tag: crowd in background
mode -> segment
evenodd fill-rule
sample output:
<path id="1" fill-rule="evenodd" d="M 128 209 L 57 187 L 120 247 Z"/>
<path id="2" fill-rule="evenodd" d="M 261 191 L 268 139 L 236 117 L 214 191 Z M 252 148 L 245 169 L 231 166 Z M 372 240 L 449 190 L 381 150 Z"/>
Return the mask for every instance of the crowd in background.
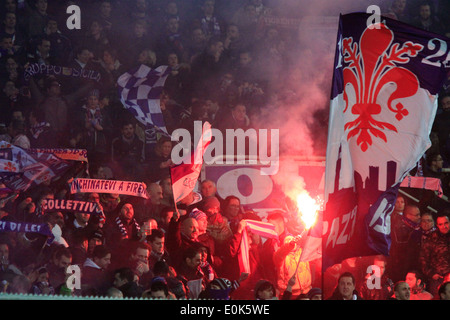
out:
<path id="1" fill-rule="evenodd" d="M 121 103 L 117 88 L 117 78 L 132 68 L 142 64 L 152 68 L 167 64 L 171 69 L 160 98 L 161 109 L 169 134 L 179 127 L 192 131 L 194 120 L 208 121 L 219 130 L 261 126 L 261 113 L 280 108 L 296 88 L 289 75 L 298 71 L 289 68 L 298 46 L 296 28 L 272 25 L 263 18 L 277 16 L 277 7 L 260 0 L 237 1 L 201 0 L 182 1 L 110 0 L 99 1 L 3 0 L 1 4 L 0 57 L 1 110 L 0 114 L 1 140 L 26 149 L 41 148 L 86 149 L 89 161 L 75 174 L 100 179 L 144 181 L 148 187 L 149 199 L 115 194 L 69 194 L 66 181 L 48 182 L 2 204 L 1 217 L 3 221 L 48 223 L 56 236 L 50 245 L 46 237 L 35 233 L 2 232 L 0 242 L 2 291 L 14 293 L 92 295 L 154 298 L 315 299 L 322 296 L 322 278 L 313 262 L 299 262 L 302 242 L 291 218 L 282 212 L 273 212 L 266 219 L 276 226 L 278 238 L 263 240 L 258 234 L 248 233 L 250 274 L 240 272 L 244 257 L 241 248 L 245 220 L 262 220 L 251 210 L 243 210 L 239 197 L 220 198 L 212 181 L 202 181 L 200 197 L 194 193 L 182 201 L 175 211 L 168 171 L 173 142 L 163 135 L 149 133 Z M 434 1 L 428 7 L 412 1 L 396 0 L 386 10 L 386 15 L 444 35 L 450 32 L 445 1 Z M 450 102 L 447 83 L 443 88 L 432 136 L 434 148 L 427 155 L 426 172 L 435 172 L 443 181 L 444 193 L 448 195 L 449 181 L 442 168 L 448 167 L 450 156 L 449 122 Z M 103 215 L 39 211 L 42 200 L 70 198 L 96 202 L 103 208 Z M 66 267 L 77 264 L 82 270 L 81 289 L 68 289 Z M 70 14 L 65 10 L 72 3 L 81 8 L 81 29 L 68 27 Z M 332 278 L 333 286 L 342 279 Z"/>

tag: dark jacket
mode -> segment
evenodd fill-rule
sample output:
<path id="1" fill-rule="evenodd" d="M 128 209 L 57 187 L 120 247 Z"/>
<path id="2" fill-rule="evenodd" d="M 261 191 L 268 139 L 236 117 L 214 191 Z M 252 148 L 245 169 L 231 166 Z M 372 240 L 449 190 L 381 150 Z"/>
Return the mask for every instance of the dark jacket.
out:
<path id="1" fill-rule="evenodd" d="M 88 293 L 92 295 L 102 295 L 106 293 L 106 290 L 110 288 L 112 283 L 112 279 L 110 279 L 110 274 L 105 271 L 94 264 L 92 260 L 88 259 L 83 266 L 82 271 L 81 283 L 83 292 Z"/>
<path id="2" fill-rule="evenodd" d="M 390 255 L 387 269 L 388 275 L 393 281 L 394 283 L 403 279 L 408 271 L 414 269 L 419 269 L 419 258 L 421 243 L 422 233 L 419 225 L 414 223 L 410 220 L 403 216 L 402 217 L 401 222 L 391 230 L 391 236 L 392 240 L 389 255 Z"/>
<path id="3" fill-rule="evenodd" d="M 450 272 L 450 234 L 443 235 L 439 230 L 436 230 L 424 243 L 420 253 L 420 257 L 421 269 L 423 273 L 428 279 L 432 278 L 434 274 L 438 274 L 442 276 Z"/>
<path id="4" fill-rule="evenodd" d="M 179 268 L 181 266 L 183 253 L 187 248 L 198 244 L 198 242 L 189 239 L 180 232 L 180 224 L 183 219 L 184 218 L 180 218 L 176 221 L 175 219 L 171 219 L 167 233 L 166 238 L 166 247 L 172 259 L 172 263 L 175 269 Z"/>
<path id="5" fill-rule="evenodd" d="M 341 295 L 337 289 L 333 292 L 333 293 L 331 297 L 326 300 L 344 300 L 342 295 Z M 353 300 L 364 300 L 359 294 L 357 290 L 354 290 L 353 293 Z"/>

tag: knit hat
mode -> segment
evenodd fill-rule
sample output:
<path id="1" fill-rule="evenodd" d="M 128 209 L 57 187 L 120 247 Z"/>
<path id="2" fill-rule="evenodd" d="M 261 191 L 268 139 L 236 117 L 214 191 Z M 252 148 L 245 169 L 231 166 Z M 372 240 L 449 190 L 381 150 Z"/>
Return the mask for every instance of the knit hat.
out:
<path id="1" fill-rule="evenodd" d="M 212 282 L 211 280 L 211 285 L 215 285 L 219 286 L 220 289 L 224 290 L 232 288 L 232 286 L 231 281 L 225 278 L 215 278 Z"/>
<path id="2" fill-rule="evenodd" d="M 88 239 L 90 240 L 95 238 L 98 239 L 103 242 L 104 238 L 104 231 L 102 229 L 98 228 L 98 229 L 94 231 L 89 235 Z"/>
<path id="3" fill-rule="evenodd" d="M 312 288 L 307 294 L 309 299 L 310 299 L 314 296 L 316 295 L 320 295 L 322 294 L 322 290 L 319 288 Z"/>
<path id="4" fill-rule="evenodd" d="M 167 284 L 167 282 L 165 278 L 163 277 L 158 276 L 151 279 L 151 284 L 154 284 L 156 282 L 161 282 L 165 284 Z"/>
<path id="5" fill-rule="evenodd" d="M 167 277 L 167 283 L 170 291 L 175 295 L 177 299 L 184 298 L 186 298 L 186 292 L 185 287 L 182 281 L 178 279 L 173 277 L 169 277 L 168 279 Z"/>
<path id="6" fill-rule="evenodd" d="M 258 292 L 261 291 L 271 288 L 275 294 L 276 291 L 274 285 L 269 281 L 264 279 L 260 279 L 255 285 L 254 291 L 255 297 L 256 298 L 258 298 Z"/>
<path id="7" fill-rule="evenodd" d="M 202 211 L 196 208 L 194 208 L 189 215 L 189 217 L 193 218 L 198 221 L 203 218 L 207 218 L 207 215 Z"/>
<path id="8" fill-rule="evenodd" d="M 232 289 L 232 286 L 231 281 L 225 278 L 217 278 L 210 282 L 210 287 L 208 291 L 209 295 L 209 298 L 217 300 L 229 300 L 230 298 L 230 293 Z M 221 289 L 213 289 L 211 285 L 215 285 L 219 287 Z"/>
<path id="9" fill-rule="evenodd" d="M 94 89 L 90 91 L 88 95 L 88 97 L 94 96 L 98 98 L 99 98 L 100 94 L 98 89 Z"/>
<path id="10" fill-rule="evenodd" d="M 209 208 L 216 207 L 220 207 L 220 201 L 215 197 L 209 197 L 204 199 L 203 208 L 205 211 L 209 209 Z"/>

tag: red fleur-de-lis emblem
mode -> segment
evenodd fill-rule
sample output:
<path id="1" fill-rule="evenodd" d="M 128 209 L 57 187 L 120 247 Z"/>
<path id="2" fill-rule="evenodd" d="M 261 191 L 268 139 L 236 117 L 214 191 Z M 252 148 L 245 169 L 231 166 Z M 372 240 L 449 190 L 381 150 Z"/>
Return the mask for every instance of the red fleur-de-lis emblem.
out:
<path id="1" fill-rule="evenodd" d="M 44 175 L 40 177 L 41 181 L 44 182 L 49 181 L 51 179 L 51 175 L 49 173 L 45 173 Z"/>
<path id="2" fill-rule="evenodd" d="M 397 132 L 396 126 L 389 122 L 377 120 L 377 116 L 385 110 L 382 106 L 387 105 L 387 109 L 393 113 L 397 121 L 401 121 L 404 117 L 408 116 L 409 112 L 402 103 L 395 100 L 412 96 L 418 91 L 419 82 L 416 76 L 410 71 L 396 65 L 408 63 L 411 57 L 415 57 L 423 49 L 422 45 L 408 41 L 401 46 L 397 43 L 393 43 L 393 32 L 382 23 L 377 28 L 366 28 L 361 37 L 359 44 L 353 41 L 352 37 L 343 39 L 343 60 L 348 64 L 343 71 L 344 82 L 345 86 L 343 96 L 346 103 L 343 113 L 345 113 L 351 103 L 351 113 L 357 116 L 355 120 L 347 122 L 344 127 L 348 131 L 347 139 L 357 136 L 356 142 L 364 153 L 372 144 L 372 137 L 379 138 L 387 142 L 386 134 L 381 129 L 386 129 Z M 387 97 L 387 101 L 380 104 L 379 97 L 380 93 Z M 385 90 L 388 86 L 392 86 L 391 90 Z"/>
<path id="3" fill-rule="evenodd" d="M 17 169 L 14 165 L 13 163 L 8 161 L 4 166 L 3 170 L 6 171 L 12 172 L 16 172 L 17 170 Z"/>

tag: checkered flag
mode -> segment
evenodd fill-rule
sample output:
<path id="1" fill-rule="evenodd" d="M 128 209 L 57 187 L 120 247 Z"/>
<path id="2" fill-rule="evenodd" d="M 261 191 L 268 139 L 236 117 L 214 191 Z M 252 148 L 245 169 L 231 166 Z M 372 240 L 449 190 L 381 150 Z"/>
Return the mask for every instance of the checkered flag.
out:
<path id="1" fill-rule="evenodd" d="M 160 66 L 156 69 L 152 69 L 145 65 L 141 65 L 125 73 L 120 76 L 117 81 L 121 101 L 125 108 L 133 114 L 137 120 L 147 127 L 153 127 L 165 134 L 169 135 L 166 128 L 160 106 L 160 96 L 163 90 L 165 81 L 170 72 L 169 66 Z"/>

